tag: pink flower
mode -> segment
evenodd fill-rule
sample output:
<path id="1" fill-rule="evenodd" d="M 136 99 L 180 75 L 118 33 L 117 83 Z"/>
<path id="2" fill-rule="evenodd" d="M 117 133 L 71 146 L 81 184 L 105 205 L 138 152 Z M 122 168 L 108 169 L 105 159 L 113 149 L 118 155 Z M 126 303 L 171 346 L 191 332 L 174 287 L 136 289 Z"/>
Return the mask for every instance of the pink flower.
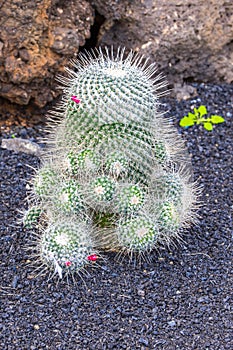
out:
<path id="1" fill-rule="evenodd" d="M 78 104 L 80 103 L 80 100 L 76 97 L 78 96 L 73 96 L 72 95 L 71 100 Z"/>
<path id="2" fill-rule="evenodd" d="M 87 258 L 88 261 L 96 261 L 98 258 L 99 257 L 95 254 L 91 255 L 90 254 Z"/>
<path id="3" fill-rule="evenodd" d="M 70 263 L 72 262 L 68 261 L 64 263 L 66 264 L 65 265 L 68 267 L 72 264 Z"/>

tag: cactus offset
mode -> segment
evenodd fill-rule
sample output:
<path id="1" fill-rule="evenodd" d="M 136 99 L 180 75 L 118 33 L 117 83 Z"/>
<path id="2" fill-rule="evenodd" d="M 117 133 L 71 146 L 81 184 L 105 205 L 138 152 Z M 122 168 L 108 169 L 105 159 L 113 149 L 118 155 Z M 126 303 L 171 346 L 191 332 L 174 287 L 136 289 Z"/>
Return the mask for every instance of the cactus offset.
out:
<path id="1" fill-rule="evenodd" d="M 62 279 L 62 273 L 68 274 L 78 272 L 88 264 L 88 257 L 95 253 L 89 234 L 90 234 L 90 229 L 85 222 L 79 221 L 72 222 L 71 220 L 65 220 L 54 223 L 50 223 L 48 227 L 41 236 L 40 245 L 40 250 L 41 258 L 49 268 L 54 268 Z"/>
<path id="2" fill-rule="evenodd" d="M 127 250 L 141 253 L 142 252 L 151 250 L 155 246 L 157 239 L 158 230 L 153 220 L 144 215 L 139 215 L 139 216 L 124 220 L 120 221 L 117 227 L 116 232 L 120 247 Z"/>
<path id="3" fill-rule="evenodd" d="M 145 254 L 152 249 L 160 242 L 170 243 L 182 227 L 186 226 L 194 221 L 197 189 L 190 179 L 192 175 L 189 165 L 189 159 L 182 142 L 170 123 L 158 110 L 158 90 L 166 85 L 160 77 L 155 77 L 155 64 L 150 65 L 139 56 L 131 53 L 124 59 L 124 50 L 118 50 L 115 56 L 107 50 L 105 54 L 100 50 L 95 53 L 79 56 L 79 61 L 74 63 L 75 71 L 68 69 L 69 78 L 60 77 L 60 81 L 65 85 L 62 103 L 55 113 L 56 127 L 51 128 L 51 133 L 48 142 L 48 149 L 43 158 L 43 165 L 36 175 L 34 181 L 34 200 L 48 215 L 47 227 L 41 228 L 40 255 L 45 264 L 54 268 L 61 276 L 63 270 L 81 271 L 88 262 L 86 256 L 95 254 L 95 247 L 112 249 Z M 34 220 L 34 215 L 25 216 L 25 225 Z M 88 225 L 85 223 L 88 217 Z"/>

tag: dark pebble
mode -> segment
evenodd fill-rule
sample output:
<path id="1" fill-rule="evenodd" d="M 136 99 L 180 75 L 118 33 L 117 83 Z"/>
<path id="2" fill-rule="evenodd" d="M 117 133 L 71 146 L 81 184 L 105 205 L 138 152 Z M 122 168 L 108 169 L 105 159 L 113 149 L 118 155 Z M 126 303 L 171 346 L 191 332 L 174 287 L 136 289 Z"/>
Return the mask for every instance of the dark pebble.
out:
<path id="1" fill-rule="evenodd" d="M 12 284 L 12 288 L 16 288 L 19 278 L 19 276 L 15 275 L 17 276 L 14 276 Z"/>

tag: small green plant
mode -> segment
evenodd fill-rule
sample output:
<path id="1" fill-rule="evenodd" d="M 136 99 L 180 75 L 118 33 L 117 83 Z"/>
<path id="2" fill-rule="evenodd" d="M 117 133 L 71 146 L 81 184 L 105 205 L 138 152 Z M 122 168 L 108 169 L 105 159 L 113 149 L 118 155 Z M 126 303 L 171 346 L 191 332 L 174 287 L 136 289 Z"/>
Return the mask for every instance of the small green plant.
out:
<path id="1" fill-rule="evenodd" d="M 216 115 L 213 115 L 209 117 L 203 117 L 208 114 L 207 109 L 204 105 L 202 105 L 198 108 L 194 108 L 194 113 L 188 113 L 188 115 L 183 117 L 180 121 L 180 126 L 186 128 L 190 127 L 196 124 L 198 125 L 202 123 L 205 129 L 209 131 L 213 131 L 213 125 L 215 124 L 219 124 L 224 122 L 224 118 L 220 116 Z"/>

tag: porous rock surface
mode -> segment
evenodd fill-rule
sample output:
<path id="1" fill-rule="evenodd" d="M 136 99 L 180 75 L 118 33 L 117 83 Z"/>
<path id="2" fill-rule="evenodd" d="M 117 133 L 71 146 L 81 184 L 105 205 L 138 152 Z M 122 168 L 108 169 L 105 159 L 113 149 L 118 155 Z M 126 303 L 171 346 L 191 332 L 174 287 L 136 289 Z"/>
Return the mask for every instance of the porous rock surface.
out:
<path id="1" fill-rule="evenodd" d="M 132 49 L 150 57 L 153 62 L 157 62 L 159 70 L 167 75 L 170 84 L 181 84 L 195 81 L 220 83 L 224 82 L 231 83 L 233 79 L 233 7 L 232 0 L 173 0 L 169 1 L 163 0 L 56 0 L 1 0 L 0 5 L 0 105 L 7 101 L 12 102 L 10 113 L 15 114 L 12 109 L 19 111 L 19 105 L 33 106 L 33 114 L 42 115 L 41 108 L 48 105 L 60 94 L 55 77 L 62 72 L 70 59 L 75 57 L 81 46 L 89 48 L 87 41 L 92 34 L 92 47 L 96 42 L 96 36 L 98 36 L 97 44 L 117 47 L 122 46 L 126 47 L 126 51 Z"/>
<path id="2" fill-rule="evenodd" d="M 158 63 L 159 68 L 168 75 L 169 82 L 197 81 L 204 82 L 217 82 L 224 81 L 229 83 L 233 81 L 233 5 L 232 0 L 170 0 L 145 0 L 137 1 L 125 0 L 121 1 L 113 0 L 93 0 L 92 4 L 106 20 L 99 33 L 99 44 L 106 45 L 124 46 L 128 49 L 131 48 L 148 56 Z"/>
<path id="3" fill-rule="evenodd" d="M 58 73 L 62 71 L 70 58 L 75 56 L 80 46 L 84 45 L 85 41 L 90 35 L 90 27 L 93 22 L 93 9 L 87 1 L 83 0 L 36 0 L 32 1 L 28 0 L 5 0 L 0 2 L 0 96 L 14 103 L 21 105 L 27 105 L 31 99 L 37 107 L 42 107 L 55 98 L 59 92 L 55 90 L 56 83 L 54 78 Z"/>

